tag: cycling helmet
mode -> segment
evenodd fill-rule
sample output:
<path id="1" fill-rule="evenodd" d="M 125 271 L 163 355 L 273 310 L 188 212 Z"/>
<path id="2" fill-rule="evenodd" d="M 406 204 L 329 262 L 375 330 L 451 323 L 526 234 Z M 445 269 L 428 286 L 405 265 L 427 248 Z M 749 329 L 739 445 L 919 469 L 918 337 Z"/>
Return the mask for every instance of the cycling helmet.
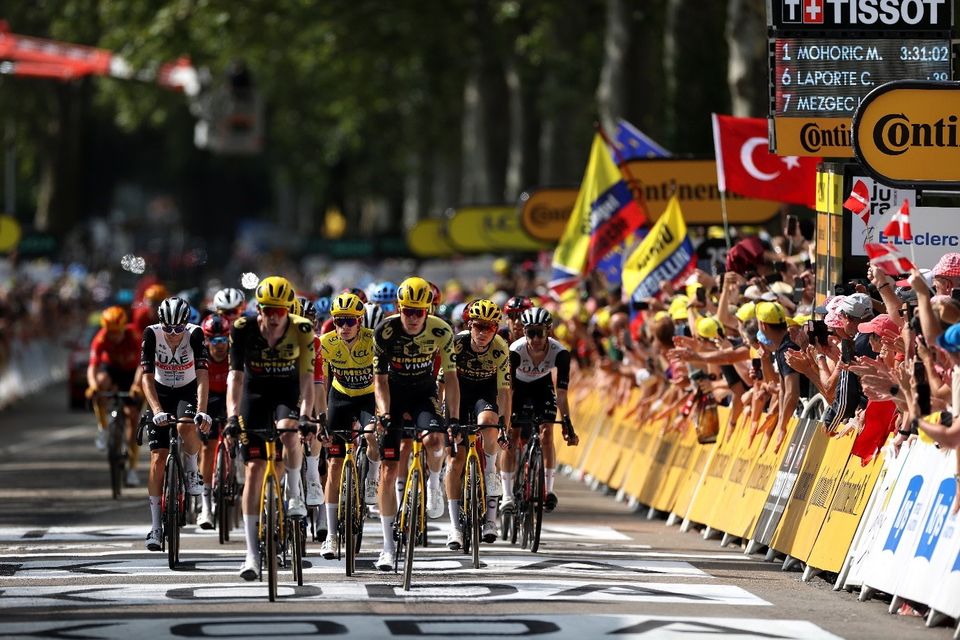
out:
<path id="1" fill-rule="evenodd" d="M 327 318 L 330 314 L 331 306 L 331 297 L 319 297 L 314 303 L 314 307 L 316 311 L 316 317 L 319 319 Z"/>
<path id="2" fill-rule="evenodd" d="M 552 326 L 552 316 L 547 310 L 541 307 L 534 307 L 524 311 L 521 316 L 521 321 L 524 326 L 531 325 L 544 325 L 548 327 Z"/>
<path id="3" fill-rule="evenodd" d="M 218 311 L 232 311 L 245 304 L 246 300 L 242 291 L 236 288 L 225 288 L 218 291 L 215 295 L 213 301 L 214 309 Z"/>
<path id="4" fill-rule="evenodd" d="M 381 307 L 376 304 L 370 303 L 364 305 L 365 308 L 362 320 L 362 325 L 373 330 L 378 328 L 385 318 L 385 315 Z"/>
<path id="5" fill-rule="evenodd" d="M 374 287 L 371 297 L 371 302 L 378 304 L 394 304 L 397 299 L 397 287 L 392 281 L 384 281 Z"/>
<path id="6" fill-rule="evenodd" d="M 257 286 L 255 292 L 255 296 L 258 304 L 262 306 L 288 308 L 290 304 L 295 298 L 295 292 L 291 283 L 285 278 L 278 276 L 270 276 L 262 280 Z"/>
<path id="7" fill-rule="evenodd" d="M 120 331 L 127 325 L 128 319 L 126 311 L 121 306 L 112 306 L 103 310 L 100 319 L 100 325 L 108 331 Z"/>
<path id="8" fill-rule="evenodd" d="M 231 324 L 224 316 L 212 314 L 203 320 L 201 327 L 205 336 L 210 337 L 229 336 Z"/>
<path id="9" fill-rule="evenodd" d="M 165 286 L 161 284 L 154 284 L 146 288 L 143 295 L 143 299 L 155 302 L 161 301 L 169 297 L 169 292 Z"/>
<path id="10" fill-rule="evenodd" d="M 352 293 L 342 293 L 333 301 L 331 313 L 334 317 L 344 316 L 351 317 L 363 317 L 365 310 L 364 304 L 358 296 Z"/>
<path id="11" fill-rule="evenodd" d="M 293 301 L 288 306 L 289 313 L 293 315 L 302 316 L 303 306 L 301 302 L 299 297 L 295 297 Z"/>
<path id="12" fill-rule="evenodd" d="M 432 293 L 433 297 L 431 304 L 435 307 L 439 305 L 442 301 L 442 294 L 438 286 L 432 282 L 428 282 L 430 289 Z"/>
<path id="13" fill-rule="evenodd" d="M 460 310 L 459 318 L 460 318 L 462 324 L 466 324 L 470 318 L 470 308 L 474 302 L 472 300 L 471 302 L 463 304 Z"/>
<path id="14" fill-rule="evenodd" d="M 433 295 L 431 291 L 430 284 L 422 278 L 418 277 L 409 277 L 402 282 L 398 288 L 397 297 L 397 301 L 400 306 L 410 308 L 429 309 L 433 301 Z"/>
<path id="15" fill-rule="evenodd" d="M 195 307 L 191 306 L 190 311 L 188 317 L 188 323 L 198 325 L 200 324 L 202 319 L 202 315 L 200 311 Z"/>
<path id="16" fill-rule="evenodd" d="M 362 303 L 367 303 L 367 294 L 363 289 L 355 287 L 344 288 L 341 293 L 352 293 L 360 299 Z"/>
<path id="17" fill-rule="evenodd" d="M 502 313 L 498 305 L 490 300 L 484 299 L 473 301 L 467 308 L 467 313 L 469 320 L 483 321 L 493 323 L 499 325 L 502 319 Z"/>
<path id="18" fill-rule="evenodd" d="M 316 318 L 317 312 L 314 302 L 305 297 L 297 297 L 302 307 L 302 316 L 312 320 Z"/>
<path id="19" fill-rule="evenodd" d="M 172 326 L 186 324 L 189 318 L 191 310 L 190 306 L 184 299 L 177 297 L 169 297 L 160 303 L 158 311 L 159 319 L 162 324 Z"/>
<path id="20" fill-rule="evenodd" d="M 524 311 L 533 307 L 533 305 L 530 299 L 524 296 L 514 296 L 507 300 L 502 311 L 510 317 L 521 314 Z"/>

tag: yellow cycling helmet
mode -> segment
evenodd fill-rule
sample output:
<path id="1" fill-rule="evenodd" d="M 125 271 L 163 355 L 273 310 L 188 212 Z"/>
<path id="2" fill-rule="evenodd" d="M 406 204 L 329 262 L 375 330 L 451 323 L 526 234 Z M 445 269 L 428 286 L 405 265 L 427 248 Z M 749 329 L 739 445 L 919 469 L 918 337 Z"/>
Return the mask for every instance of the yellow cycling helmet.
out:
<path id="1" fill-rule="evenodd" d="M 398 288 L 397 295 L 397 300 L 400 307 L 423 309 L 429 309 L 433 300 L 433 296 L 430 284 L 425 279 L 418 277 L 409 277 L 402 282 Z"/>
<path id="2" fill-rule="evenodd" d="M 289 304 L 288 309 L 290 314 L 294 315 L 303 316 L 303 306 L 299 298 L 295 297 L 293 301 Z"/>
<path id="3" fill-rule="evenodd" d="M 258 305 L 266 307 L 281 307 L 289 309 L 291 304 L 295 301 L 296 296 L 295 291 L 292 285 L 287 279 L 280 276 L 271 276 L 263 279 L 258 285 L 255 291 L 255 297 Z"/>
<path id="4" fill-rule="evenodd" d="M 108 331 L 119 331 L 123 329 L 128 322 L 127 314 L 123 308 L 119 306 L 110 306 L 101 313 L 100 321 L 100 325 Z"/>
<path id="5" fill-rule="evenodd" d="M 365 308 L 363 301 L 356 295 L 348 292 L 339 295 L 333 301 L 330 312 L 332 316 L 337 317 L 345 316 L 358 318 L 364 316 Z"/>
<path id="6" fill-rule="evenodd" d="M 486 299 L 480 299 L 471 303 L 468 308 L 468 319 L 473 320 L 493 323 L 499 325 L 502 320 L 502 312 L 497 304 L 490 300 Z"/>

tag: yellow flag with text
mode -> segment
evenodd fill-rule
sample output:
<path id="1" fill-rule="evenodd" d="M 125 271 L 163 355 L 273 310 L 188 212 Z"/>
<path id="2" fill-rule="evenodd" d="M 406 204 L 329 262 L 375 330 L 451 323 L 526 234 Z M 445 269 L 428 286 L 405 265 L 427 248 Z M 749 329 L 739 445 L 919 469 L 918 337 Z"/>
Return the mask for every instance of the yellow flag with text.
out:
<path id="1" fill-rule="evenodd" d="M 689 237 L 677 196 L 673 195 L 666 209 L 641 243 L 627 259 L 623 266 L 622 278 L 624 295 L 636 301 L 656 296 L 660 291 L 663 282 L 676 282 L 685 277 L 696 267 L 696 257 L 692 243 Z"/>

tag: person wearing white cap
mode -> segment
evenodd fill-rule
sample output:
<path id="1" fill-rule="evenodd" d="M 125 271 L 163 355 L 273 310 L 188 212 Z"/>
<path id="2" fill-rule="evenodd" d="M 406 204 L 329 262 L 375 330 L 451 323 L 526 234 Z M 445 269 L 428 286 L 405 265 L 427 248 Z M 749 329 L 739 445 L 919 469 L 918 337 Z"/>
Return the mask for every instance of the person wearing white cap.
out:
<path id="1" fill-rule="evenodd" d="M 872 358 L 878 356 L 871 347 L 869 334 L 859 332 L 859 325 L 873 318 L 873 301 L 866 293 L 855 293 L 847 296 L 840 296 L 833 309 L 842 322 L 842 328 L 836 329 L 837 335 L 849 343 L 850 355 L 854 357 L 866 356 Z M 833 433 L 844 423 L 855 416 L 858 410 L 866 407 L 866 399 L 857 376 L 842 366 L 836 381 L 834 400 L 824 414 L 823 421 L 828 432 Z"/>

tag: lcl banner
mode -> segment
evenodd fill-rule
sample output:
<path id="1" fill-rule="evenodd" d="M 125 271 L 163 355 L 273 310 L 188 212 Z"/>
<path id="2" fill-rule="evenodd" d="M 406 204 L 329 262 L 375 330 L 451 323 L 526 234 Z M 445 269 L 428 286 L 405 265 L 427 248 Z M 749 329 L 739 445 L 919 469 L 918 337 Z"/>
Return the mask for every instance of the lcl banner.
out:
<path id="1" fill-rule="evenodd" d="M 853 129 L 853 146 L 856 156 L 872 176 L 887 185 L 903 188 L 960 188 L 960 85 L 953 83 L 918 81 L 898 81 L 882 85 L 867 95 L 854 116 Z"/>

